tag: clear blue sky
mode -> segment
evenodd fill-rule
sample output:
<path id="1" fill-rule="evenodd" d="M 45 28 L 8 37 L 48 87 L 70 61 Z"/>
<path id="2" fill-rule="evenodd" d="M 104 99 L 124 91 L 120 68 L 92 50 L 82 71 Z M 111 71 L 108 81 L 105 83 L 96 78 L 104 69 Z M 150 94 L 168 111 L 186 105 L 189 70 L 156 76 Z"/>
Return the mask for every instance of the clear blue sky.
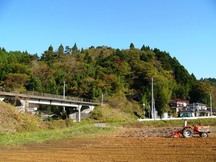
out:
<path id="1" fill-rule="evenodd" d="M 71 47 L 76 43 L 79 48 L 87 48 L 91 46 L 98 46 L 103 45 L 121 49 L 129 48 L 130 43 L 134 44 L 136 48 L 141 48 L 143 44 L 148 45 L 152 48 L 159 48 L 160 50 L 169 52 L 172 57 L 176 57 L 179 61 L 190 73 L 194 73 L 197 79 L 210 77 L 216 78 L 215 66 L 216 58 L 216 0 L 0 0 L 0 47 L 4 47 L 8 51 L 12 51 L 16 50 L 23 51 L 27 51 L 32 54 L 36 53 L 40 56 L 51 44 L 56 50 L 60 44 Z"/>

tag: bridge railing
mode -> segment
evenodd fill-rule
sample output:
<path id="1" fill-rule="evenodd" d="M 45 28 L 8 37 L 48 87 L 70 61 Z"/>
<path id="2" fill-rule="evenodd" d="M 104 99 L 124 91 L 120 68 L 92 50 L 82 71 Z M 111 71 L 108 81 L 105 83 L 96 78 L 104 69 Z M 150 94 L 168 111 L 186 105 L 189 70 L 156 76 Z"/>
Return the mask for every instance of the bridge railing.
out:
<path id="1" fill-rule="evenodd" d="M 20 94 L 30 96 L 46 97 L 58 99 L 61 99 L 70 100 L 84 102 L 91 102 L 91 103 L 95 101 L 92 100 L 83 98 L 75 97 L 68 96 L 58 95 L 46 93 L 43 93 L 35 91 L 28 91 L 24 93 L 12 92 L 6 92 L 0 91 L 0 92 L 5 93 L 16 94 Z M 96 101 L 95 103 L 97 103 Z"/>
<path id="2" fill-rule="evenodd" d="M 27 91 L 27 93 L 24 93 L 28 95 L 40 96 L 54 98 L 59 99 L 72 100 L 76 101 L 89 102 L 93 102 L 93 100 L 83 98 L 75 97 L 68 96 L 58 95 L 46 93 L 42 93 L 33 91 Z"/>

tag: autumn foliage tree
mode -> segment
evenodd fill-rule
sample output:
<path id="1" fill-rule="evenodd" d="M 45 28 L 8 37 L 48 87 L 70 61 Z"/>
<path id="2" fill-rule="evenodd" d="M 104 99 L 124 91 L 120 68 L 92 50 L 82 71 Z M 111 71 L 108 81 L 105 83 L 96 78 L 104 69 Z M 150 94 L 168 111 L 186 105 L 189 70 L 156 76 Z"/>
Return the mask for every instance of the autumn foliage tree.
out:
<path id="1" fill-rule="evenodd" d="M 91 99 L 100 101 L 102 94 L 108 99 L 117 97 L 121 94 L 128 98 L 131 102 L 135 101 L 141 105 L 144 103 L 150 106 L 151 96 L 151 78 L 154 78 L 154 92 L 157 112 L 161 115 L 168 110 L 168 104 L 171 99 L 176 98 L 187 99 L 191 102 L 202 102 L 207 104 L 209 102 L 208 98 L 210 92 L 215 93 L 213 85 L 202 81 L 197 80 L 193 74 L 189 74 L 187 70 L 181 65 L 175 57 L 171 57 L 169 53 L 156 48 L 152 49 L 148 46 L 143 45 L 140 49 L 136 48 L 132 42 L 128 49 L 116 49 L 105 46 L 100 46 L 96 47 L 92 46 L 86 49 L 79 50 L 76 43 L 71 47 L 61 45 L 55 50 L 51 44 L 40 57 L 30 54 L 27 52 L 13 51 L 7 52 L 4 48 L 0 48 L 0 84 L 1 90 L 8 91 L 35 91 L 62 95 L 63 87 L 62 83 L 66 81 L 66 95 Z"/>

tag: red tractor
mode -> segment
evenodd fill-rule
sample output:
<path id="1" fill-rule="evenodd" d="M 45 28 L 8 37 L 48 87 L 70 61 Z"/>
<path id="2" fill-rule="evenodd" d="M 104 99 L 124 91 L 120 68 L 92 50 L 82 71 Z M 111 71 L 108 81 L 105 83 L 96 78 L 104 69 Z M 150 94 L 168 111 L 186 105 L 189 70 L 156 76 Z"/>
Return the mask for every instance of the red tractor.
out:
<path id="1" fill-rule="evenodd" d="M 186 120 L 184 126 L 182 130 L 178 130 L 174 132 L 173 131 L 172 137 L 176 138 L 179 137 L 189 138 L 193 136 L 195 134 L 199 134 L 200 137 L 204 138 L 208 137 L 208 133 L 210 133 L 210 127 L 208 126 L 200 126 L 196 125 L 192 127 L 193 126 L 187 126 L 187 122 Z"/>

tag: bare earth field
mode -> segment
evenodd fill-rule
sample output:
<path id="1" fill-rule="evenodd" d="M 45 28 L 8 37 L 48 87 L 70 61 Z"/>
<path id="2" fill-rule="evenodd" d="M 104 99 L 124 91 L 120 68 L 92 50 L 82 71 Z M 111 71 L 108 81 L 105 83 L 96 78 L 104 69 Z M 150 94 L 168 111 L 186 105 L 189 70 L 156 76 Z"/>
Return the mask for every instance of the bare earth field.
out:
<path id="1" fill-rule="evenodd" d="M 182 138 L 166 138 L 170 133 L 171 129 L 159 128 L 122 128 L 117 132 L 107 135 L 102 135 L 97 138 L 75 138 L 56 141 L 50 141 L 45 143 L 29 144 L 16 148 L 0 148 L 0 161 L 9 162 L 7 161 L 16 162 L 49 162 L 53 161 L 64 162 L 125 162 L 152 161 L 156 162 L 161 161 L 183 162 L 192 161 L 200 162 L 202 161 L 209 162 L 216 162 L 216 133 L 215 129 L 210 133 L 208 138 L 201 138 L 197 136 L 188 139 Z"/>

